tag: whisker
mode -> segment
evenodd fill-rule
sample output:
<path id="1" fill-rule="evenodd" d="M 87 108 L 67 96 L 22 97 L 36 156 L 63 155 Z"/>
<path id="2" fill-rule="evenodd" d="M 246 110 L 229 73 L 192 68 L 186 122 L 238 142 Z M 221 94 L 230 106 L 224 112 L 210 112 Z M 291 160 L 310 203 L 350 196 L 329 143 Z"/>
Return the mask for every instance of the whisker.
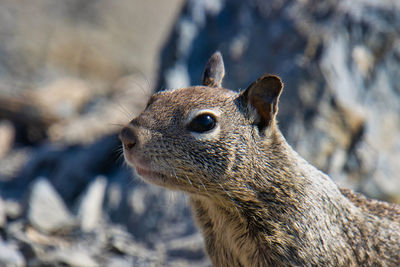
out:
<path id="1" fill-rule="evenodd" d="M 142 179 L 141 179 L 135 175 L 133 175 L 133 177 L 128 180 L 127 186 L 129 187 L 135 185 L 133 184 L 139 180 L 142 181 Z"/>
<path id="2" fill-rule="evenodd" d="M 126 116 L 128 120 L 131 120 L 134 116 L 134 114 L 121 104 L 122 103 L 117 100 L 118 99 L 113 99 L 118 106 L 119 107 L 119 111 Z"/>
<path id="3" fill-rule="evenodd" d="M 175 177 L 178 182 L 179 180 L 179 179 L 175 171 L 175 169 L 172 169 L 173 174 Z"/>
<path id="4" fill-rule="evenodd" d="M 108 123 L 108 125 L 121 127 L 121 128 L 125 126 L 124 124 L 114 123 Z"/>
<path id="5" fill-rule="evenodd" d="M 113 148 L 111 152 L 114 153 L 122 153 L 123 151 L 123 147 L 121 143 L 120 145 L 114 148 Z"/>
<path id="6" fill-rule="evenodd" d="M 138 71 L 138 72 L 144 80 L 146 83 L 149 89 L 148 91 L 151 91 L 151 84 L 149 80 L 146 75 L 145 75 L 143 71 L 139 70 Z M 144 90 L 142 86 L 140 86 L 143 90 L 143 94 L 144 92 L 145 96 L 149 96 L 145 94 L 147 94 Z"/>
<path id="7" fill-rule="evenodd" d="M 208 191 L 201 178 L 199 179 L 201 184 L 207 193 Z"/>
<path id="8" fill-rule="evenodd" d="M 192 182 L 189 177 L 185 175 L 185 176 L 192 187 L 194 187 Z"/>
<path id="9" fill-rule="evenodd" d="M 152 92 L 151 88 L 151 84 L 149 80 L 143 72 L 139 70 L 137 70 L 136 74 L 140 74 L 139 75 L 145 82 L 147 86 L 148 90 L 146 90 L 146 87 L 142 85 L 142 83 L 136 79 L 132 79 L 131 82 L 133 84 L 138 88 L 140 89 L 142 94 L 147 98 L 148 98 L 151 96 Z"/>
<path id="10" fill-rule="evenodd" d="M 124 155 L 122 151 L 121 151 L 118 156 L 116 160 L 118 162 L 122 162 L 126 164 L 125 160 L 124 159 Z"/>

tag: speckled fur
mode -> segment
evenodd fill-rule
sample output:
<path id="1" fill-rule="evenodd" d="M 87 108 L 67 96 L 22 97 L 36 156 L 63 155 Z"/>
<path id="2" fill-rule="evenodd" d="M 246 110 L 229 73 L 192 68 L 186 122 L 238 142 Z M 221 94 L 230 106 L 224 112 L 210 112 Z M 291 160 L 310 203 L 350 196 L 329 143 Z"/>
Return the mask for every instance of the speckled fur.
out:
<path id="1" fill-rule="evenodd" d="M 257 123 L 257 111 L 248 103 L 245 92 L 237 93 L 227 89 L 204 86 L 196 86 L 157 93 L 152 96 L 146 109 L 127 126 L 134 134 L 135 146 L 124 154 L 129 164 L 135 166 L 134 159 L 144 163 L 156 173 L 158 178 L 150 182 L 175 190 L 182 190 L 189 194 L 194 216 L 204 235 L 206 249 L 214 266 L 400 266 L 400 209 L 398 205 L 368 199 L 361 195 L 337 187 L 329 177 L 312 166 L 299 156 L 287 143 L 279 130 L 274 116 L 270 118 L 269 126 L 262 130 Z M 220 115 L 217 119 L 220 131 L 216 137 L 209 140 L 198 140 L 186 129 L 185 118 L 195 109 L 217 109 Z"/>

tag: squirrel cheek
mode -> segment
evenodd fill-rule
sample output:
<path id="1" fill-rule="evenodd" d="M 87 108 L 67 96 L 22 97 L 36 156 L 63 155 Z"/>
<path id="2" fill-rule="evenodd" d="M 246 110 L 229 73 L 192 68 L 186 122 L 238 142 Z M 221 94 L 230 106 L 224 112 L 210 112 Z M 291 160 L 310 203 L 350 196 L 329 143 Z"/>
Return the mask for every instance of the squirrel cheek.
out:
<path id="1" fill-rule="evenodd" d="M 208 132 L 202 133 L 191 132 L 190 134 L 197 140 L 202 141 L 218 140 L 220 135 L 220 128 L 218 124 L 214 129 Z"/>

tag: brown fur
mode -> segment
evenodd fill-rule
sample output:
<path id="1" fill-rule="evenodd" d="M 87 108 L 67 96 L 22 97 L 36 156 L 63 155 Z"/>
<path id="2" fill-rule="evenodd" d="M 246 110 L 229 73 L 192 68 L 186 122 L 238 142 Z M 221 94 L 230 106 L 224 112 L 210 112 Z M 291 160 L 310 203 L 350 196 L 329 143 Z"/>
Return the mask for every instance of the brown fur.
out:
<path id="1" fill-rule="evenodd" d="M 189 194 L 194 216 L 204 235 L 206 248 L 214 266 L 400 266 L 400 209 L 398 205 L 368 199 L 349 190 L 339 189 L 329 177 L 312 166 L 299 156 L 287 143 L 279 130 L 275 119 L 279 97 L 283 86 L 278 77 L 269 75 L 261 77 L 246 90 L 238 94 L 230 90 L 218 87 L 223 78 L 210 72 L 213 79 L 203 78 L 204 86 L 196 86 L 157 93 L 150 98 L 147 108 L 120 133 L 126 160 L 146 181 L 172 189 L 181 190 Z M 217 125 L 213 130 L 201 134 L 188 130 L 188 124 L 198 112 L 210 112 L 216 117 Z M 221 73 L 221 63 L 210 59 L 207 68 Z"/>

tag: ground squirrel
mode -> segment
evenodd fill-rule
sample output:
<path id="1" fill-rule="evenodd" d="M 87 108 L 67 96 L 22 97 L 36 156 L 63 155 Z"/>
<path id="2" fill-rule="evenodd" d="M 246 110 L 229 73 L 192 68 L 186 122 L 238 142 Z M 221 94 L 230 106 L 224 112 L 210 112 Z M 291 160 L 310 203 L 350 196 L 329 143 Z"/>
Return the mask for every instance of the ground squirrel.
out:
<path id="1" fill-rule="evenodd" d="M 153 95 L 142 113 L 121 130 L 120 137 L 123 144 L 125 159 L 145 181 L 168 188 L 185 191 L 189 195 L 194 216 L 203 233 L 207 252 L 215 266 L 400 266 L 400 206 L 366 198 L 349 190 L 339 189 L 330 178 L 300 157 L 287 143 L 278 128 L 276 118 L 279 98 L 284 86 L 279 77 L 265 74 L 240 93 L 220 87 L 225 70 L 221 54 L 217 52 L 208 60 L 203 77 L 203 85 L 164 91 Z"/>

